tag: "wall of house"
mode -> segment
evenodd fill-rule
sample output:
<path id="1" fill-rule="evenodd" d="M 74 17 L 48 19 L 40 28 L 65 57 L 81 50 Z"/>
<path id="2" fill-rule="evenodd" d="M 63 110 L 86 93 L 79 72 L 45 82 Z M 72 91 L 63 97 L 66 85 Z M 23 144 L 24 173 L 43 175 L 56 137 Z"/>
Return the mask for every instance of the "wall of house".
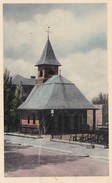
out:
<path id="1" fill-rule="evenodd" d="M 25 111 L 25 110 L 21 112 L 21 126 L 24 127 L 24 126 L 29 127 L 35 127 L 39 128 L 39 115 L 38 111 L 31 111 L 33 110 L 29 111 Z"/>
<path id="2" fill-rule="evenodd" d="M 47 131 L 45 132 L 50 133 L 54 132 L 52 133 L 56 134 L 65 134 L 79 132 L 81 130 L 86 130 L 90 127 L 87 124 L 87 111 L 85 110 L 54 110 L 54 114 L 52 118 L 50 113 L 49 111 L 47 115 L 46 116 L 45 120 L 46 122 L 46 126 L 48 126 Z M 53 119 L 53 123 L 52 125 L 52 121 Z"/>
<path id="3" fill-rule="evenodd" d="M 93 111 L 91 110 L 85 111 L 87 110 L 54 110 L 54 114 L 52 118 L 51 111 L 51 110 L 40 111 L 32 110 L 25 110 L 21 112 L 21 125 L 22 127 L 35 128 L 40 128 L 42 133 L 51 134 L 52 132 L 57 134 L 60 133 L 64 134 L 69 133 L 73 133 L 78 132 L 81 130 L 85 130 L 89 129 L 89 125 L 92 129 L 93 123 Z M 98 125 L 102 125 L 102 105 L 99 105 L 99 110 L 96 110 L 96 126 Z"/>
<path id="4" fill-rule="evenodd" d="M 96 110 L 96 126 L 104 124 L 103 123 L 103 105 L 96 105 L 94 106 L 100 109 L 98 110 Z M 93 111 L 92 110 L 88 110 L 87 113 L 87 123 L 92 129 L 93 123 Z"/>

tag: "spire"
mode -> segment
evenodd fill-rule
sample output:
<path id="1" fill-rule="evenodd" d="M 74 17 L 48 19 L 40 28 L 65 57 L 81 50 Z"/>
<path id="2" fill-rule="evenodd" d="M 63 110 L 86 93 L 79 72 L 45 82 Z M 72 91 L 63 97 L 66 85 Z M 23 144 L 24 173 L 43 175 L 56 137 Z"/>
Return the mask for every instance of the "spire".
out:
<path id="1" fill-rule="evenodd" d="M 44 49 L 40 59 L 35 66 L 44 65 L 52 65 L 61 66 L 61 65 L 57 59 L 55 55 L 51 44 L 49 38 L 49 32 L 50 34 L 49 28 L 50 28 L 49 26 L 47 31 L 46 31 L 48 35 L 48 40 L 47 41 Z"/>

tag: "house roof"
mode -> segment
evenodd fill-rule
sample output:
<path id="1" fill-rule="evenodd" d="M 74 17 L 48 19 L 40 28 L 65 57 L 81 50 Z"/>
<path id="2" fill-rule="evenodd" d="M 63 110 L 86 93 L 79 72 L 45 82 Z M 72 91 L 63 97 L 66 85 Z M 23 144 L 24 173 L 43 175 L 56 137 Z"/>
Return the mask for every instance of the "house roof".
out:
<path id="1" fill-rule="evenodd" d="M 52 65 L 61 66 L 61 65 L 57 59 L 55 55 L 51 44 L 49 39 L 49 37 L 47 41 L 44 49 L 40 59 L 35 66 L 44 65 Z"/>
<path id="2" fill-rule="evenodd" d="M 35 86 L 26 100 L 18 109 L 24 110 L 23 109 L 29 110 L 32 109 L 42 110 L 47 109 L 95 109 L 93 104 L 90 103 L 80 91 L 76 86 L 76 85 L 72 83 L 62 76 L 60 75 L 55 75 L 47 81 L 42 85 L 35 85 Z"/>
<path id="3" fill-rule="evenodd" d="M 36 79 L 34 78 L 26 78 L 20 75 L 16 75 L 12 80 L 12 84 L 14 85 L 18 85 L 19 82 L 22 82 L 22 85 L 30 85 L 34 86 L 36 82 Z"/>

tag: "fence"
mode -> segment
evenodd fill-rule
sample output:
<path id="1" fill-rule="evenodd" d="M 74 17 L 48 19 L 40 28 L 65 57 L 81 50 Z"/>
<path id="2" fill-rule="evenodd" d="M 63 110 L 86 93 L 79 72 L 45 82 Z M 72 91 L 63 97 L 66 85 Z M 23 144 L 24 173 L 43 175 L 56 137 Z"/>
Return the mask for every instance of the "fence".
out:
<path id="1" fill-rule="evenodd" d="M 98 129 L 94 131 L 93 130 L 83 131 L 79 133 L 65 134 L 52 135 L 53 140 L 54 139 L 58 139 L 70 141 L 85 142 L 92 144 L 100 144 L 106 146 L 104 147 L 108 147 L 109 145 L 108 129 L 106 128 L 101 128 L 99 129 Z"/>

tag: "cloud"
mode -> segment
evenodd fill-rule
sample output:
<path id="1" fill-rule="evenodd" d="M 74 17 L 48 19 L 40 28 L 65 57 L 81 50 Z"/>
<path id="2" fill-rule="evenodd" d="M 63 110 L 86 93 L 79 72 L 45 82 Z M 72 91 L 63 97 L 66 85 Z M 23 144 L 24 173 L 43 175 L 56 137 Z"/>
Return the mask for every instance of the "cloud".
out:
<path id="1" fill-rule="evenodd" d="M 31 76 L 37 76 L 37 68 L 32 65 L 32 63 L 28 63 L 21 59 L 16 60 L 8 59 L 8 57 L 5 61 L 4 67 L 8 69 L 10 72 L 12 76 L 19 74 L 25 77 L 31 78 L 29 77 Z"/>
<path id="2" fill-rule="evenodd" d="M 82 92 L 87 98 L 91 100 L 94 96 L 96 96 L 101 92 L 107 93 L 108 89 L 107 76 L 107 55 L 106 50 L 100 49 L 95 49 L 85 53 L 70 54 L 64 58 L 63 57 L 59 60 L 62 65 L 61 67 L 62 73 L 62 75 L 68 79 L 76 85 Z M 14 75 L 18 74 L 22 75 L 26 77 L 31 77 L 29 76 L 33 75 L 37 76 L 37 68 L 31 63 L 30 62 L 26 63 L 26 61 L 18 59 L 18 60 L 7 59 L 5 62 L 5 68 L 6 66 L 10 72 L 11 70 L 11 74 Z"/>
<path id="3" fill-rule="evenodd" d="M 32 51 L 32 53 L 37 54 L 37 58 L 39 56 L 42 51 L 46 39 L 46 35 L 44 31 L 50 24 L 51 28 L 51 32 L 52 30 L 51 37 L 52 41 L 56 47 L 57 55 L 59 52 L 59 57 L 62 53 L 64 55 L 74 51 L 81 48 L 81 50 L 85 49 L 85 47 L 91 48 L 91 43 L 93 46 L 93 41 L 96 37 L 97 39 L 97 45 L 102 46 L 102 42 L 104 45 L 106 41 L 100 41 L 104 38 L 99 35 L 103 34 L 106 40 L 106 17 L 103 9 L 101 9 L 84 17 L 78 17 L 73 14 L 72 11 L 64 10 L 60 9 L 56 9 L 51 11 L 46 15 L 37 13 L 33 18 L 32 21 L 23 22 L 7 21 L 4 22 L 4 44 L 6 48 L 10 46 L 12 50 L 16 48 L 20 49 L 20 46 L 26 44 L 30 45 L 30 51 Z M 98 43 L 98 37 L 100 37 L 100 40 Z"/>
<path id="4" fill-rule="evenodd" d="M 106 50 L 100 49 L 96 49 L 91 51 L 90 51 L 85 54 L 86 53 L 80 53 L 68 55 L 65 59 L 61 58 L 62 70 L 62 74 L 71 81 L 76 84 L 76 85 L 84 94 L 86 96 L 90 99 L 95 96 L 96 96 L 101 92 L 107 93 L 108 89 L 107 76 L 107 54 Z"/>
<path id="5" fill-rule="evenodd" d="M 84 16 L 88 14 L 90 14 L 90 12 L 99 11 L 101 9 L 107 10 L 106 9 L 106 3 L 72 3 L 48 3 L 42 4 L 44 3 L 34 4 L 22 4 L 18 3 L 20 4 L 4 4 L 3 7 L 4 12 L 3 10 L 4 17 L 7 21 L 14 20 L 17 22 L 26 21 L 32 20 L 33 16 L 35 16 L 35 14 L 40 13 L 46 14 L 52 10 L 53 9 L 61 9 L 73 11 L 71 12 L 74 13 L 74 11 L 77 16 Z"/>
<path id="6" fill-rule="evenodd" d="M 4 48 L 4 54 L 4 58 L 12 58 L 10 59 L 17 61 L 15 60 L 21 59 L 27 62 L 28 64 L 29 62 L 33 64 L 31 65 L 35 65 L 35 64 L 37 61 L 37 54 L 36 56 L 33 52 L 32 54 L 31 46 L 28 44 L 24 43 L 23 45 L 22 43 L 20 47 L 12 47 L 14 48 L 10 47 Z M 5 55 L 6 55 L 8 56 L 5 57 Z"/>
<path id="7" fill-rule="evenodd" d="M 17 73 L 30 78 L 30 75 L 36 75 L 36 68 L 33 66 L 36 64 L 40 57 L 44 48 L 47 36 L 45 32 L 48 26 L 52 27 L 51 28 L 50 40 L 57 58 L 62 64 L 62 72 L 64 76 L 76 84 L 83 93 L 90 98 L 96 95 L 101 91 L 107 91 L 107 60 L 106 53 L 107 31 L 107 27 L 106 6 L 102 6 L 96 5 L 97 8 L 95 10 L 95 6 L 90 5 L 86 6 L 82 4 L 82 6 L 74 6 L 69 8 L 66 6 L 58 6 L 54 5 L 50 7 L 47 6 L 46 11 L 43 7 L 42 11 L 36 11 L 29 7 L 31 18 L 27 17 L 28 11 L 27 13 L 24 8 L 25 7 L 21 8 L 22 14 L 20 17 L 19 14 L 20 9 L 13 9 L 11 16 L 11 11 L 7 10 L 7 15 L 10 14 L 9 20 L 5 15 L 4 22 L 4 65 L 10 70 L 13 75 L 17 74 Z M 23 14 L 25 18 L 21 18 Z M 14 18 L 11 17 L 16 14 Z M 78 14 L 82 11 L 81 15 Z M 75 8 L 79 7 L 79 9 Z M 90 7 L 90 9 L 87 8 Z"/>

